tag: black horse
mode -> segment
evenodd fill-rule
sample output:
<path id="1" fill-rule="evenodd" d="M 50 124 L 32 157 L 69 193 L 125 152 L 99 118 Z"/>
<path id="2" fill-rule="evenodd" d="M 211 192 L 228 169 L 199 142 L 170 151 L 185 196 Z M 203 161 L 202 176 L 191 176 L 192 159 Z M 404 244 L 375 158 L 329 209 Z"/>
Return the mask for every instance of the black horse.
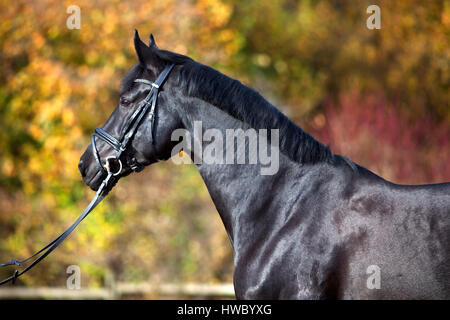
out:
<path id="1" fill-rule="evenodd" d="M 184 129 L 194 137 L 194 147 L 184 146 L 184 151 L 192 157 L 206 185 L 218 211 L 234 248 L 234 281 L 236 297 L 240 299 L 450 299 L 450 183 L 410 186 L 393 184 L 344 157 L 332 153 L 328 148 L 300 129 L 256 92 L 211 68 L 194 61 L 189 57 L 159 49 L 151 36 L 149 47 L 143 43 L 136 32 L 134 42 L 139 61 L 122 80 L 120 102 L 104 126 L 104 131 L 117 138 L 131 115 L 150 90 L 148 83 L 136 82 L 136 78 L 154 81 L 167 65 L 175 65 L 159 94 L 153 128 L 146 117 L 133 136 L 130 148 L 121 154 L 124 164 L 114 181 L 132 172 L 132 166 L 125 159 L 133 159 L 133 165 L 142 167 L 171 157 L 179 141 L 173 141 L 172 134 L 176 129 Z M 241 129 L 244 133 L 251 129 L 279 129 L 279 149 L 278 170 L 273 174 L 261 174 L 262 163 L 225 164 L 195 161 L 199 148 L 208 145 L 194 133 L 196 121 L 201 121 L 204 130 L 213 129 L 225 136 L 229 129 Z M 81 158 L 79 168 L 84 180 L 95 191 L 106 175 L 95 160 L 93 150 L 89 146 Z M 114 152 L 106 142 L 97 141 L 99 159 L 106 159 Z M 237 148 L 234 155 L 245 152 L 245 148 Z M 270 142 L 273 146 L 274 135 L 270 135 Z M 245 146 L 251 147 L 247 138 Z"/>

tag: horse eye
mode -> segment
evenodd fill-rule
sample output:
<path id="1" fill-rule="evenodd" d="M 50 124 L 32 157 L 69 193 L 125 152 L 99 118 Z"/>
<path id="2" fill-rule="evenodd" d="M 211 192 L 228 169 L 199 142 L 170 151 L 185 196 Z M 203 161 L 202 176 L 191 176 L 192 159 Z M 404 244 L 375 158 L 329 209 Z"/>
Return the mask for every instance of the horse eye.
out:
<path id="1" fill-rule="evenodd" d="M 124 97 L 121 97 L 120 100 L 120 104 L 122 104 L 124 106 L 128 106 L 131 102 L 131 101 Z"/>

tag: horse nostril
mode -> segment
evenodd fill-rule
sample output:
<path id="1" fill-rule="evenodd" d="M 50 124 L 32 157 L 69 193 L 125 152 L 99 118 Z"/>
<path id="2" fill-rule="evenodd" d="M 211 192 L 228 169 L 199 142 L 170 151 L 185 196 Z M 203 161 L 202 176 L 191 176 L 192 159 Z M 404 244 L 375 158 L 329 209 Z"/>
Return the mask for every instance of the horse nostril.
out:
<path id="1" fill-rule="evenodd" d="M 80 160 L 78 166 L 80 172 L 83 178 L 86 174 L 85 169 L 83 165 L 83 160 Z"/>

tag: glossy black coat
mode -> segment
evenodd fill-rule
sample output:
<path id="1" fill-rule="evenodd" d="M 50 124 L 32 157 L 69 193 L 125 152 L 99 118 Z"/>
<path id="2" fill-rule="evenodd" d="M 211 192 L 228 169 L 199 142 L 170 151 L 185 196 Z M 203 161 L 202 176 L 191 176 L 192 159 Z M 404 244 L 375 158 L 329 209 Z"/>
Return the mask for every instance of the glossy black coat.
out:
<path id="1" fill-rule="evenodd" d="M 140 62 L 124 79 L 122 96 L 132 104 L 118 106 L 103 128 L 110 133 L 118 135 L 125 120 L 149 89 L 131 81 L 138 77 L 153 81 L 167 62 L 176 64 L 159 96 L 153 143 L 149 141 L 148 124 L 143 122 L 133 140 L 131 151 L 141 165 L 146 165 L 169 158 L 175 143 L 170 138 L 174 129 L 183 128 L 193 133 L 193 121 L 202 121 L 204 129 L 215 128 L 225 134 L 225 129 L 240 128 L 280 128 L 280 164 L 278 173 L 271 176 L 261 176 L 259 165 L 217 165 L 196 164 L 219 213 L 234 248 L 234 281 L 236 297 L 240 299 L 450 299 L 450 183 L 418 186 L 397 185 L 389 182 L 345 158 L 331 153 L 328 149 L 295 126 L 257 94 L 239 83 L 216 72 L 215 78 L 203 86 L 199 85 L 198 73 L 210 71 L 191 67 L 197 63 L 188 58 L 158 49 L 152 40 L 148 48 L 136 34 L 135 45 Z M 80 160 L 80 170 L 86 183 L 95 190 L 104 176 L 95 164 L 90 145 Z M 368 289 L 368 268 L 374 265 L 380 268 L 380 289 Z M 108 157 L 108 145 L 99 145 L 99 152 L 102 158 Z M 132 171 L 126 168 L 121 177 Z M 193 150 L 184 150 L 193 157 Z"/>

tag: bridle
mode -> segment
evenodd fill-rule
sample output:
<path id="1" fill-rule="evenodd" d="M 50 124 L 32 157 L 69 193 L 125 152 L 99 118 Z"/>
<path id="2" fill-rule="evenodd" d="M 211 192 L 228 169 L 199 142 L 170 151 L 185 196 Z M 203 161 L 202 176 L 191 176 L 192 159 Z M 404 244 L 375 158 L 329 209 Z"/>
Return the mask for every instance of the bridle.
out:
<path id="1" fill-rule="evenodd" d="M 112 187 L 108 185 L 113 176 L 117 176 L 122 172 L 123 166 L 120 158 L 129 145 L 141 122 L 145 115 L 149 112 L 150 130 L 150 139 L 153 144 L 153 131 L 157 98 L 161 87 L 174 66 L 175 65 L 171 64 L 166 66 L 154 83 L 145 79 L 137 79 L 133 82 L 149 85 L 151 88 L 147 96 L 141 101 L 136 109 L 127 121 L 121 132 L 119 139 L 117 139 L 102 129 L 97 128 L 91 138 L 92 150 L 97 164 L 107 175 L 99 187 L 94 197 L 86 208 L 76 221 L 60 235 L 42 248 L 27 258 L 22 260 L 13 259 L 9 262 L 2 263 L 0 266 L 16 265 L 19 266 L 37 256 L 34 261 L 20 272 L 16 269 L 13 275 L 1 281 L 0 285 L 4 284 L 10 281 L 14 283 L 16 279 L 28 271 L 41 261 L 57 247 L 78 225 L 107 195 Z M 105 164 L 102 164 L 98 150 L 96 146 L 96 138 L 99 138 L 112 147 L 116 152 L 115 156 L 108 156 L 105 160 Z M 142 170 L 143 166 L 137 163 L 136 159 L 134 157 L 127 159 L 127 163 L 133 171 L 138 172 Z M 117 171 L 113 172 L 111 166 L 110 160 L 116 161 L 119 166 Z"/>
<path id="2" fill-rule="evenodd" d="M 154 83 L 145 79 L 137 79 L 133 82 L 142 83 L 151 86 L 151 90 L 144 100 L 141 101 L 138 107 L 127 121 L 120 135 L 119 139 L 117 139 L 102 129 L 101 128 L 97 128 L 91 139 L 92 150 L 96 161 L 101 170 L 107 173 L 111 171 L 110 160 L 118 162 L 119 168 L 112 176 L 116 176 L 120 174 L 123 167 L 120 158 L 122 154 L 126 149 L 130 141 L 134 135 L 140 123 L 149 109 L 150 125 L 150 141 L 153 142 L 153 130 L 154 124 L 156 103 L 160 87 L 172 69 L 174 65 L 167 65 Z M 116 155 L 105 158 L 105 165 L 101 164 L 99 153 L 96 146 L 96 138 L 99 138 L 109 145 L 116 151 Z M 142 171 L 143 166 L 137 163 L 136 159 L 134 157 L 127 159 L 127 163 L 133 171 L 137 172 Z"/>

